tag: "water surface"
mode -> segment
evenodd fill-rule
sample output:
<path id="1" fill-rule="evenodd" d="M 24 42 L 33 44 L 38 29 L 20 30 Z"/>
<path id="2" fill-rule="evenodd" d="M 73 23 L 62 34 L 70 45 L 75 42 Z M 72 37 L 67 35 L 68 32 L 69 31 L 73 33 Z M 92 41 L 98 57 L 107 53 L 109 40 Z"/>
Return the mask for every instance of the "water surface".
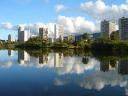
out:
<path id="1" fill-rule="evenodd" d="M 128 57 L 122 58 L 107 57 L 99 58 L 83 54 L 69 54 L 62 52 L 49 52 L 44 54 L 36 55 L 36 56 L 28 54 L 26 51 L 20 50 L 16 51 L 8 50 L 1 50 L 0 53 L 0 96 L 121 96 L 128 95 Z"/>

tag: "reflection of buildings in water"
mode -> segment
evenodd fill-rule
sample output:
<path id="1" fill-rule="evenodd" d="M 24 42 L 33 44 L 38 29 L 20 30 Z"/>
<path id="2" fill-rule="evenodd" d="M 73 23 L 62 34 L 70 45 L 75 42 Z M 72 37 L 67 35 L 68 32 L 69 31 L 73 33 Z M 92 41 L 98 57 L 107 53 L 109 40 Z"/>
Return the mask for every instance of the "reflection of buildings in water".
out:
<path id="1" fill-rule="evenodd" d="M 107 71 L 109 71 L 109 61 L 105 61 L 107 60 L 103 61 L 100 63 L 100 70 L 104 72 Z"/>
<path id="2" fill-rule="evenodd" d="M 30 61 L 30 56 L 26 51 L 22 50 L 18 50 L 18 61 L 20 64 L 24 64 Z"/>
<path id="3" fill-rule="evenodd" d="M 115 70 L 116 69 L 118 65 L 118 61 L 114 60 L 103 60 L 105 61 L 101 61 L 100 66 L 100 70 L 104 72 L 107 71 L 111 70 Z"/>
<path id="4" fill-rule="evenodd" d="M 39 57 L 39 64 L 47 64 L 48 62 L 48 54 L 40 56 Z"/>
<path id="5" fill-rule="evenodd" d="M 128 59 L 123 59 L 119 61 L 118 68 L 118 72 L 123 75 L 128 74 Z"/>
<path id="6" fill-rule="evenodd" d="M 8 56 L 11 56 L 11 50 L 8 50 Z"/>
<path id="7" fill-rule="evenodd" d="M 64 58 L 63 53 L 54 53 L 54 66 L 58 68 L 61 67 L 63 67 Z"/>

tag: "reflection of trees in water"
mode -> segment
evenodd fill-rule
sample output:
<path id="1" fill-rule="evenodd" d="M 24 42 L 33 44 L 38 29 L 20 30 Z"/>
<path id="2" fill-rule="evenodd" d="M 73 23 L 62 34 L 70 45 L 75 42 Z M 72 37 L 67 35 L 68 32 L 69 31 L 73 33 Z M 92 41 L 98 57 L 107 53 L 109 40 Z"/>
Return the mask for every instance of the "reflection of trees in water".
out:
<path id="1" fill-rule="evenodd" d="M 46 57 L 48 57 L 49 53 L 59 53 L 59 54 L 63 53 L 64 56 L 71 56 L 69 57 L 77 56 L 82 57 L 81 63 L 82 62 L 84 64 L 88 64 L 89 60 L 89 58 L 94 57 L 99 61 L 100 61 L 100 70 L 105 72 L 106 71 L 113 70 L 118 68 L 118 72 L 122 74 L 128 74 L 128 65 L 127 67 L 128 63 L 128 57 L 126 56 L 102 56 L 104 55 L 100 56 L 92 56 L 94 55 L 90 52 L 85 52 L 81 49 L 62 49 L 64 48 L 60 49 L 51 49 L 45 48 L 47 49 L 35 50 L 27 50 L 28 53 L 32 56 L 36 57 L 40 57 L 40 62 L 47 61 L 48 61 Z"/>
<path id="2" fill-rule="evenodd" d="M 125 57 L 113 56 L 99 56 L 101 57 L 96 57 L 100 62 L 100 70 L 105 72 L 106 71 L 112 70 L 113 69 L 117 69 L 119 74 L 126 75 L 124 74 L 128 74 L 128 57 L 124 56 Z"/>
<path id="3" fill-rule="evenodd" d="M 85 56 L 89 56 L 91 53 L 92 52 L 87 52 L 85 53 L 83 49 L 69 49 L 65 48 L 67 49 L 63 48 L 55 48 L 57 49 L 44 48 L 45 49 L 35 50 L 25 50 L 32 56 L 37 57 L 43 55 L 48 54 L 52 52 L 57 53 L 63 53 L 65 57 L 66 56 L 71 56 L 71 57 L 75 55 L 79 56 L 83 56 L 81 57 Z"/>
<path id="4" fill-rule="evenodd" d="M 89 60 L 89 58 L 85 56 L 82 58 L 82 60 L 83 64 L 87 64 Z"/>
<path id="5" fill-rule="evenodd" d="M 30 55 L 31 56 L 38 57 L 44 55 L 48 55 L 51 51 L 51 49 L 45 48 L 44 49 L 36 50 L 26 50 Z"/>

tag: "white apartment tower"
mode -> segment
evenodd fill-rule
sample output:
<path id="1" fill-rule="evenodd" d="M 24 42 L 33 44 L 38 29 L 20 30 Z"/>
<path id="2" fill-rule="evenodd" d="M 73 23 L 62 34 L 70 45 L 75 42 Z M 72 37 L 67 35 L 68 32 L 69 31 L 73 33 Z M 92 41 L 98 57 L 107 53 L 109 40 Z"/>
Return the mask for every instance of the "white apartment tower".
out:
<path id="1" fill-rule="evenodd" d="M 64 26 L 62 25 L 55 24 L 54 27 L 54 41 L 59 40 L 63 41 L 64 33 Z"/>
<path id="2" fill-rule="evenodd" d="M 101 21 L 101 37 L 104 38 L 108 38 L 106 39 L 110 38 L 110 34 L 114 31 L 116 31 L 115 24 L 115 23 L 105 20 L 103 21 Z"/>
<path id="3" fill-rule="evenodd" d="M 26 41 L 30 38 L 30 31 L 24 29 L 26 28 L 23 27 L 19 27 L 18 32 L 18 40 L 20 43 L 24 43 Z"/>
<path id="4" fill-rule="evenodd" d="M 121 40 L 128 40 L 128 18 L 123 17 L 119 19 L 119 35 Z"/>

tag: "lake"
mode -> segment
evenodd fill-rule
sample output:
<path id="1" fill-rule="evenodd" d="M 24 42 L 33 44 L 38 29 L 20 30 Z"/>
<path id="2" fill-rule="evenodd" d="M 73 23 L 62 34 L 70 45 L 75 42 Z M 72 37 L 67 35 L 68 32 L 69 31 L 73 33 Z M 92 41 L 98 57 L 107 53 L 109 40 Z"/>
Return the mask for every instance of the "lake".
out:
<path id="1" fill-rule="evenodd" d="M 62 51 L 57 51 L 43 52 L 45 51 L 38 52 L 30 51 L 27 53 L 26 51 L 22 50 L 15 51 L 11 50 L 1 50 L 0 53 L 0 96 L 121 96 L 128 95 L 128 60 L 127 56 L 123 57 L 109 56 L 99 56 L 101 57 L 91 55 L 88 53 L 80 52 L 82 53 L 71 51 L 64 52 Z"/>

